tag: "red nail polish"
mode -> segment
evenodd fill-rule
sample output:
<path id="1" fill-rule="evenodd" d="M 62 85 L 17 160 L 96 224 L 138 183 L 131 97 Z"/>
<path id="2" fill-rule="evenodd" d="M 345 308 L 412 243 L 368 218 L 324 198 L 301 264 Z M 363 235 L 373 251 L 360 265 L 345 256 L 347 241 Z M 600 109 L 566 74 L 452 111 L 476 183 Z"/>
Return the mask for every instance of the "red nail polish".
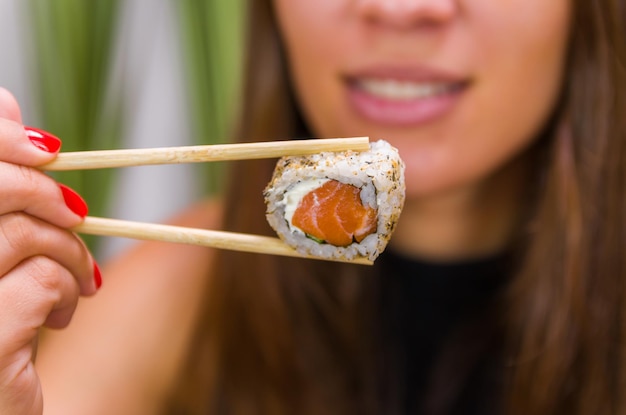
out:
<path id="1" fill-rule="evenodd" d="M 99 289 L 102 285 L 102 278 L 100 270 L 98 265 L 95 261 L 93 262 L 94 266 L 94 279 L 96 288 Z"/>
<path id="2" fill-rule="evenodd" d="M 57 137 L 43 130 L 31 127 L 24 127 L 26 134 L 34 145 L 40 149 L 47 152 L 51 153 L 55 153 L 60 150 L 61 146 L 61 140 Z"/>
<path id="3" fill-rule="evenodd" d="M 84 218 L 88 213 L 88 207 L 85 201 L 80 195 L 70 188 L 62 184 L 58 184 L 61 189 L 65 203 L 69 208 L 71 210 L 78 215 Z"/>

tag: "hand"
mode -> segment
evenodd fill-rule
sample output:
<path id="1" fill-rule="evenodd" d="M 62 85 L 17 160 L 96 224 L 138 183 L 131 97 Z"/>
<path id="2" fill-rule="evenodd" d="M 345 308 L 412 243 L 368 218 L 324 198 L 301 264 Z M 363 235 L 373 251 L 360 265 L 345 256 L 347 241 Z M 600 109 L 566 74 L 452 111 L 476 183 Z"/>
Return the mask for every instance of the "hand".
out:
<path id="1" fill-rule="evenodd" d="M 60 141 L 52 136 L 22 127 L 19 107 L 12 95 L 0 87 L 0 414 L 42 414 L 43 404 L 40 383 L 33 366 L 39 327 L 63 328 L 69 323 L 80 295 L 93 295 L 100 284 L 99 271 L 86 247 L 78 237 L 67 229 L 80 223 L 88 210 L 83 200 L 70 189 L 60 185 L 34 167 L 53 160 L 60 146 Z"/>

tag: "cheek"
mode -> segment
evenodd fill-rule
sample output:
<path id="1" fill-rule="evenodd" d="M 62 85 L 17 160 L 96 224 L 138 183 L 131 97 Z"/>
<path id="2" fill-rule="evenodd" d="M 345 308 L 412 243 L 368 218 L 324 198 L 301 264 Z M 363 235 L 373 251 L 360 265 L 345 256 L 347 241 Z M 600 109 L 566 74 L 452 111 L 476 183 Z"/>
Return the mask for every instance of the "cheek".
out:
<path id="1" fill-rule="evenodd" d="M 341 88 L 340 67 L 347 54 L 354 49 L 351 45 L 353 32 L 347 29 L 345 18 L 347 11 L 344 1 L 328 0 L 307 1 L 303 0 L 276 0 L 275 4 L 281 32 L 286 50 L 291 77 L 298 100 L 308 121 L 318 135 L 326 135 L 333 130 L 334 109 L 341 100 Z"/>
<path id="2" fill-rule="evenodd" d="M 396 144 L 407 164 L 407 190 L 409 195 L 420 196 L 477 183 L 509 162 L 527 148 L 545 125 L 557 101 L 561 85 L 567 38 L 567 12 L 564 7 L 546 13 L 543 21 L 530 14 L 518 19 L 496 19 L 479 21 L 480 16 L 489 16 L 484 10 L 476 15 L 473 36 L 476 47 L 474 56 L 477 67 L 475 83 L 465 98 L 457 113 L 448 120 L 430 131 L 429 137 L 422 140 L 399 139 Z M 530 25 L 528 21 L 535 21 L 537 25 Z"/>

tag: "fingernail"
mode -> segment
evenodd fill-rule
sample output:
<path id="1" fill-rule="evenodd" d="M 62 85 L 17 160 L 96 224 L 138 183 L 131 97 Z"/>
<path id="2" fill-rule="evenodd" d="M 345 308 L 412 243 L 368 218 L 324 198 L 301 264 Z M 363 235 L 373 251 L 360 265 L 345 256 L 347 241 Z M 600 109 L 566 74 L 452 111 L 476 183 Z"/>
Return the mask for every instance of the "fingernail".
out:
<path id="1" fill-rule="evenodd" d="M 96 289 L 100 289 L 100 288 L 102 285 L 102 278 L 100 270 L 98 265 L 95 261 L 93 262 L 94 266 L 94 278 Z"/>
<path id="2" fill-rule="evenodd" d="M 32 127 L 24 127 L 26 134 L 34 145 L 40 149 L 47 152 L 52 153 L 56 153 L 61 147 L 61 140 L 57 137 L 43 130 Z"/>
<path id="3" fill-rule="evenodd" d="M 88 207 L 86 203 L 82 197 L 77 193 L 73 190 L 65 185 L 59 183 L 63 196 L 64 200 L 69 209 L 78 215 L 84 218 L 88 213 Z"/>

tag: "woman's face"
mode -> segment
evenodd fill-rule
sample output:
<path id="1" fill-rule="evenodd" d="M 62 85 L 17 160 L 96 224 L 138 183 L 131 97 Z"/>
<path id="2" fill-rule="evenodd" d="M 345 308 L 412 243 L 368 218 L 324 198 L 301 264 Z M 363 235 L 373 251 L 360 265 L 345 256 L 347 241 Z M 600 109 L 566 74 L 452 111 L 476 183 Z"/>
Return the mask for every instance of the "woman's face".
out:
<path id="1" fill-rule="evenodd" d="M 372 139 L 385 139 L 398 148 L 407 166 L 407 192 L 409 197 L 420 197 L 444 191 L 471 186 L 501 167 L 527 146 L 546 121 L 559 93 L 569 26 L 569 2 L 564 0 L 273 0 L 287 51 L 292 76 L 304 113 L 315 134 L 322 137 L 368 136 Z"/>

